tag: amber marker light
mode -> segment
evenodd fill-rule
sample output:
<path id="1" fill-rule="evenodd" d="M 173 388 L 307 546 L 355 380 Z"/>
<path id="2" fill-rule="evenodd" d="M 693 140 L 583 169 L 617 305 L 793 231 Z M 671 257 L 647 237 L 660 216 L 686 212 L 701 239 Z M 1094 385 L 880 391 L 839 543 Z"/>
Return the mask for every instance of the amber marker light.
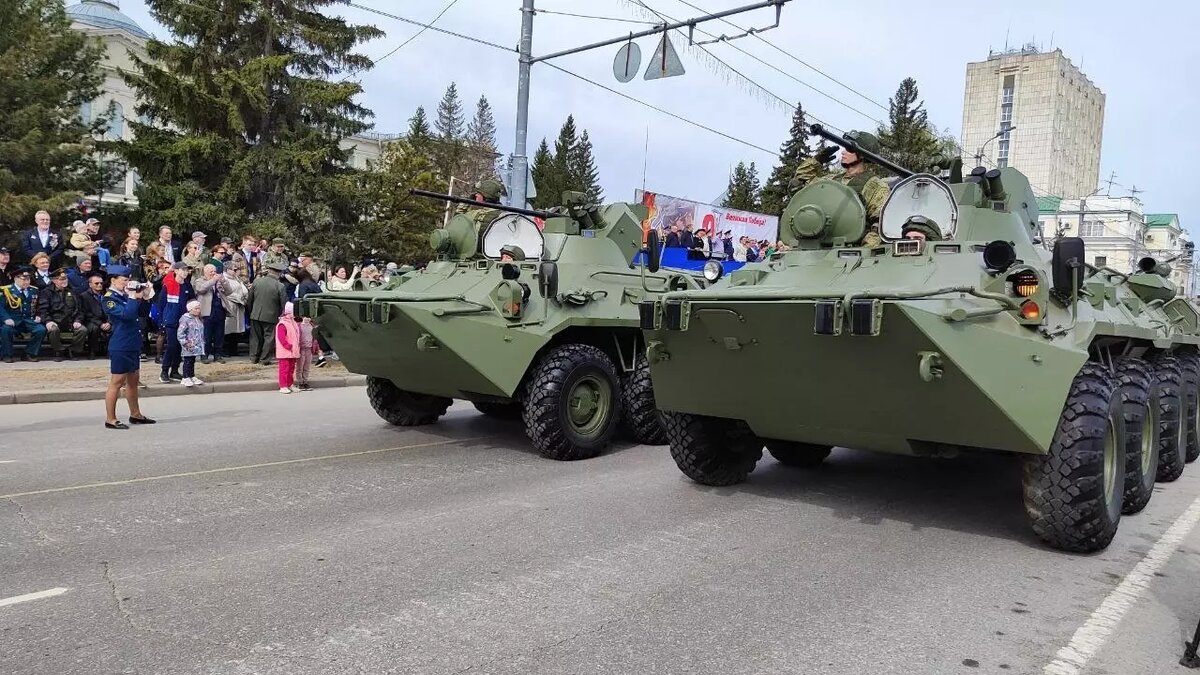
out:
<path id="1" fill-rule="evenodd" d="M 1026 320 L 1037 320 L 1041 318 L 1041 308 L 1034 300 L 1028 300 L 1021 305 L 1020 310 L 1021 317 Z"/>

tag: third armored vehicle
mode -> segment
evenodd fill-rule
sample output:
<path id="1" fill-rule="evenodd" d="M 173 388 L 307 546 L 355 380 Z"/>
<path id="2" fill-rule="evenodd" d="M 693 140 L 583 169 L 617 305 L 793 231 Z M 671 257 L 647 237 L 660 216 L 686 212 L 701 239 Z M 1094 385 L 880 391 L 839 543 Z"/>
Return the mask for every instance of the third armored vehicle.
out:
<path id="1" fill-rule="evenodd" d="M 1149 500 L 1155 479 L 1174 480 L 1184 468 L 1182 455 L 1197 456 L 1200 404 L 1198 315 L 1192 305 L 1176 295 L 1163 264 L 1146 258 L 1135 274 L 1086 264 L 1083 240 L 1062 236 L 1048 249 L 1041 243 L 1036 203 L 1027 179 L 1013 168 L 952 175 L 913 174 L 815 125 L 813 131 L 900 175 L 878 219 L 882 245 L 862 245 L 868 222 L 861 198 L 840 182 L 824 179 L 809 183 L 792 198 L 781 219 L 780 237 L 794 249 L 731 273 L 705 289 L 669 292 L 642 305 L 642 318 L 656 400 L 665 417 L 672 455 L 685 475 L 707 485 L 727 485 L 745 480 L 764 449 L 785 465 L 820 464 L 833 446 L 926 456 L 949 456 L 962 451 L 1003 451 L 1023 456 L 1024 505 L 1035 534 L 1054 548 L 1089 552 L 1109 545 L 1122 514 L 1141 510 Z M 728 372 L 756 373 L 754 378 L 723 378 L 715 390 L 699 385 L 695 373 L 715 363 Z"/>
<path id="2" fill-rule="evenodd" d="M 437 257 L 422 271 L 409 273 L 382 288 L 353 292 L 308 294 L 299 305 L 300 313 L 313 318 L 350 371 L 368 375 L 367 391 L 372 407 L 389 423 L 405 426 L 433 423 L 446 412 L 453 398 L 469 400 L 484 414 L 523 419 L 529 437 L 543 456 L 566 460 L 591 457 L 606 449 L 620 425 L 638 443 L 662 443 L 664 436 L 650 384 L 638 314 L 639 302 L 671 289 L 700 288 L 702 277 L 679 273 L 645 274 L 631 264 L 642 248 L 644 207 L 634 204 L 588 205 L 580 193 L 567 193 L 561 212 L 540 212 L 489 204 L 456 216 L 430 237 Z M 423 193 L 452 201 L 470 201 Z"/>

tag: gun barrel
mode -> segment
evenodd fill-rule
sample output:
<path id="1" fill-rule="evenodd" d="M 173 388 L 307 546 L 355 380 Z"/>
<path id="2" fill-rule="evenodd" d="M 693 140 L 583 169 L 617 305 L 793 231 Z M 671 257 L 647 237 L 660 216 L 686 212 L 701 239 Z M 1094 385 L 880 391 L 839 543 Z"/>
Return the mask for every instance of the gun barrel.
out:
<path id="1" fill-rule="evenodd" d="M 482 208 L 487 208 L 537 218 L 546 219 L 559 216 L 560 214 L 508 206 L 502 204 L 484 203 L 478 202 L 473 199 L 438 193 L 417 189 L 410 189 L 410 194 L 414 196 L 448 201 L 452 203 L 456 203 L 476 206 Z"/>
<path id="2" fill-rule="evenodd" d="M 844 136 L 838 136 L 827 130 L 821 124 L 812 124 L 811 132 L 852 152 L 862 159 L 883 167 L 901 177 L 908 177 L 914 175 L 914 172 L 899 165 L 881 156 L 861 148 L 858 144 Z"/>

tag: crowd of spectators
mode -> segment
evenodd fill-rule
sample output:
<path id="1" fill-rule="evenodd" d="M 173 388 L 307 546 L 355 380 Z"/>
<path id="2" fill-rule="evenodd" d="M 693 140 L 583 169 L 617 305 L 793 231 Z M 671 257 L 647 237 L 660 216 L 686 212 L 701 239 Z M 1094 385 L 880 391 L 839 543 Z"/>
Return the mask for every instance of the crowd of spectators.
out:
<path id="1" fill-rule="evenodd" d="M 21 234 L 18 249 L 0 248 L 0 359 L 10 364 L 16 359 L 16 341 L 24 338 L 23 361 L 104 358 L 112 327 L 104 315 L 103 300 L 110 265 L 128 269 L 131 282 L 149 287 L 139 320 L 144 338 L 140 358 L 161 366 L 160 382 L 192 386 L 203 383 L 195 374 L 195 362 L 216 363 L 236 354 L 242 342 L 248 342 L 251 362 L 268 366 L 290 359 L 293 374 L 286 378 L 280 370 L 281 391 L 307 390 L 306 361 L 319 368 L 337 356 L 314 324 L 290 319 L 291 302 L 309 293 L 381 286 L 399 272 L 395 263 L 326 267 L 307 251 L 291 256 L 283 239 L 264 240 L 247 233 L 238 243 L 227 237 L 209 245 L 207 233 L 197 230 L 184 242 L 169 227 L 162 227 L 149 242 L 135 226 L 116 239 L 102 235 L 98 219 L 76 220 L 65 233 L 56 232 L 46 211 L 35 215 L 35 226 Z"/>
<path id="2" fill-rule="evenodd" d="M 688 257 L 694 259 L 705 259 L 728 260 L 740 262 L 755 262 L 764 260 L 775 253 L 788 250 L 788 246 L 781 241 L 756 240 L 748 236 L 740 236 L 735 239 L 732 230 L 712 232 L 702 229 L 694 231 L 691 224 L 680 225 L 676 223 L 658 234 L 665 248 L 683 248 L 688 250 Z"/>

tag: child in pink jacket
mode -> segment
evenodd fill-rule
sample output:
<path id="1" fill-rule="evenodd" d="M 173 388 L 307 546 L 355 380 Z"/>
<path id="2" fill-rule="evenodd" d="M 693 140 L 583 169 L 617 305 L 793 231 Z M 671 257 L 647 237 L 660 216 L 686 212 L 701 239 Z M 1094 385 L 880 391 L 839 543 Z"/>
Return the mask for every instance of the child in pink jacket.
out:
<path id="1" fill-rule="evenodd" d="M 296 390 L 293 386 L 296 367 L 300 352 L 300 329 L 293 315 L 293 304 L 288 301 L 278 322 L 275 333 L 276 343 L 276 357 L 278 364 L 278 377 L 280 389 L 280 393 L 289 394 Z"/>
<path id="2" fill-rule="evenodd" d="M 304 317 L 299 324 L 299 351 L 295 374 L 295 388 L 302 392 L 313 390 L 309 383 L 309 377 L 314 356 L 320 353 L 318 341 L 314 340 L 314 325 L 309 317 Z"/>

